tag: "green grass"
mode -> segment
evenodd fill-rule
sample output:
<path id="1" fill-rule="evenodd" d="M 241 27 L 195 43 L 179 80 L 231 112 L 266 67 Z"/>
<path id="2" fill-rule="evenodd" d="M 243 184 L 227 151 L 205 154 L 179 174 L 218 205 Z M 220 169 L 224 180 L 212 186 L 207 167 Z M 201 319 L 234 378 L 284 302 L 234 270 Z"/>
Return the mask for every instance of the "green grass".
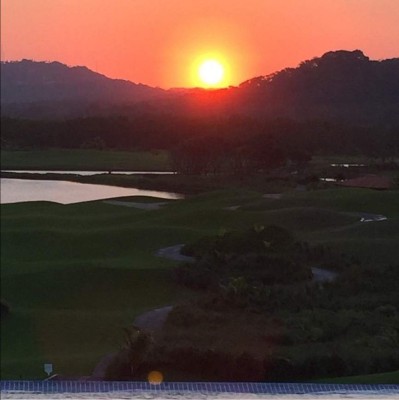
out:
<path id="1" fill-rule="evenodd" d="M 284 193 L 281 199 L 277 200 L 267 199 L 261 199 L 251 204 L 246 204 L 246 209 L 251 210 L 262 210 L 300 206 L 305 207 L 315 207 L 324 208 L 347 212 L 359 212 L 381 214 L 390 217 L 399 217 L 399 207 L 397 206 L 399 197 L 399 190 L 379 191 L 369 189 L 337 188 L 329 189 L 307 192 L 293 191 Z"/>
<path id="2" fill-rule="evenodd" d="M 40 170 L 120 170 L 155 171 L 167 171 L 171 169 L 169 157 L 167 153 L 163 151 L 130 151 L 71 150 L 53 149 L 49 150 L 25 151 L 17 151 L 1 150 L 1 169 Z"/>
<path id="3" fill-rule="evenodd" d="M 332 164 L 364 164 L 368 165 L 376 160 L 365 156 L 357 155 L 331 155 L 329 156 L 313 156 L 310 164 L 314 166 L 329 166 Z"/>
<path id="4" fill-rule="evenodd" d="M 338 378 L 327 379 L 318 381 L 318 382 L 329 383 L 336 383 L 351 384 L 349 383 L 358 384 L 399 384 L 399 371 L 393 371 L 393 372 L 365 375 L 353 376 Z"/>
<path id="5" fill-rule="evenodd" d="M 2 297 L 11 305 L 11 315 L 2 322 L 2 378 L 43 378 L 42 363 L 53 362 L 57 373 L 68 375 L 88 375 L 102 356 L 118 349 L 122 338 L 122 327 L 131 324 L 137 314 L 160 305 L 171 304 L 191 294 L 178 289 L 170 278 L 170 270 L 176 263 L 154 256 L 159 248 L 187 242 L 228 229 L 244 229 L 257 224 L 278 224 L 293 230 L 298 237 L 314 242 L 321 242 L 356 254 L 364 252 L 378 262 L 394 259 L 397 253 L 398 223 L 399 210 L 395 206 L 399 201 L 399 191 L 377 192 L 353 189 L 333 189 L 315 192 L 287 192 L 281 200 L 263 199 L 261 193 L 239 190 L 213 192 L 177 201 L 171 201 L 161 209 L 149 211 L 106 204 L 102 201 L 63 205 L 46 202 L 18 203 L 1 206 L 1 271 Z M 353 211 L 380 213 L 389 216 L 389 221 L 366 224 L 358 223 Z M 145 201 L 150 199 L 129 197 L 118 200 Z M 226 207 L 241 205 L 238 210 L 232 211 Z"/>
<path id="6" fill-rule="evenodd" d="M 88 268 L 72 272 L 68 270 L 59 271 L 46 271 L 3 277 L 3 295 L 8 298 L 13 305 L 13 310 L 9 318 L 4 321 L 2 329 L 2 364 L 3 378 L 11 378 L 22 374 L 24 378 L 41 378 L 41 366 L 46 360 L 54 363 L 56 371 L 68 375 L 89 374 L 98 360 L 105 354 L 117 350 L 121 343 L 123 327 L 132 324 L 135 316 L 141 312 L 171 301 L 177 297 L 173 294 L 177 291 L 166 270 L 118 270 L 106 268 Z"/>

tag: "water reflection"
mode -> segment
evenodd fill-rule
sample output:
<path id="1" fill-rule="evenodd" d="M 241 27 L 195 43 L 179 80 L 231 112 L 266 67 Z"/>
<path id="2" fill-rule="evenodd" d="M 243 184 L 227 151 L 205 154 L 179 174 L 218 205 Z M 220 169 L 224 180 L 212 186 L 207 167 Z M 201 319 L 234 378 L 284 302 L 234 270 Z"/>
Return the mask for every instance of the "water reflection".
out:
<path id="1" fill-rule="evenodd" d="M 88 176 L 100 174 L 107 174 L 111 172 L 112 174 L 133 175 L 172 175 L 176 173 L 172 171 L 112 171 L 106 170 L 90 171 L 82 170 L 78 171 L 74 171 L 66 170 L 67 171 L 59 170 L 3 170 L 0 172 L 17 173 L 21 173 L 44 174 L 71 174 L 75 175 Z"/>
<path id="2" fill-rule="evenodd" d="M 37 180 L 9 179 L 1 178 L 1 194 L 0 199 L 2 204 L 11 203 L 33 201 L 49 201 L 64 204 L 68 204 L 109 198 L 127 196 L 146 196 L 167 199 L 178 199 L 183 197 L 182 195 L 175 193 L 119 187 L 103 185 L 86 184 L 64 181 Z"/>
<path id="3" fill-rule="evenodd" d="M 368 166 L 366 164 L 352 163 L 333 163 L 329 165 L 332 167 L 341 167 L 345 168 L 358 167 L 364 167 Z"/>

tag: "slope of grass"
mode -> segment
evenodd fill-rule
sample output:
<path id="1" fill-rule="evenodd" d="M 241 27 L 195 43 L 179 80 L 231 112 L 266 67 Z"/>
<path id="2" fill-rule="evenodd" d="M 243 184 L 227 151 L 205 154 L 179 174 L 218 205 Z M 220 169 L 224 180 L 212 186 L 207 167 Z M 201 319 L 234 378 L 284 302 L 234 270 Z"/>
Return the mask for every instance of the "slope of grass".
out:
<path id="1" fill-rule="evenodd" d="M 3 378 L 19 376 L 34 378 L 40 377 L 42 364 L 46 360 L 55 364 L 56 371 L 68 375 L 89 374 L 98 360 L 104 355 L 117 349 L 122 340 L 122 328 L 131 324 L 136 315 L 151 308 L 176 300 L 176 288 L 167 270 L 158 269 L 146 270 L 141 269 L 129 270 L 91 267 L 72 271 L 69 269 L 53 271 L 49 270 L 2 277 L 2 294 L 13 305 L 11 315 L 2 324 L 2 364 Z"/>

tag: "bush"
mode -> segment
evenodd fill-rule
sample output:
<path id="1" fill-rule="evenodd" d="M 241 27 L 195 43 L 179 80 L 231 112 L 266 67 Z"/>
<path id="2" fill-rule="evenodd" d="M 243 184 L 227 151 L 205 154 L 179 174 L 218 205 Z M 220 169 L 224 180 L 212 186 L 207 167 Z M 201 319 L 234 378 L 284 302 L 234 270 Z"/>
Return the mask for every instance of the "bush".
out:
<path id="1" fill-rule="evenodd" d="M 248 284 L 249 293 L 261 285 L 284 284 L 309 280 L 313 277 L 302 246 L 294 241 L 294 238 L 290 232 L 280 227 L 256 225 L 251 230 L 243 231 L 226 232 L 223 236 L 205 237 L 190 245 L 185 246 L 184 254 L 196 257 L 196 263 L 182 265 L 175 270 L 175 278 L 179 283 L 195 289 L 216 289 L 221 286 L 225 287 L 229 285 L 233 279 L 243 278 Z"/>
<path id="2" fill-rule="evenodd" d="M 268 226 L 256 225 L 251 229 L 244 231 L 234 231 L 228 232 L 221 236 L 205 237 L 191 244 L 186 245 L 183 249 L 183 254 L 200 258 L 204 256 L 208 253 L 235 254 L 242 254 L 264 252 L 271 253 L 282 252 L 294 245 L 294 237 L 290 232 L 283 228 L 272 225 Z"/>
<path id="3" fill-rule="evenodd" d="M 307 280 L 310 280 L 312 276 L 311 269 L 304 264 L 297 263 L 288 258 L 281 256 L 262 254 L 248 254 L 232 258 L 228 263 L 229 275 L 236 277 L 241 276 L 245 277 L 248 282 L 265 285 L 285 284 Z"/>
<path id="4" fill-rule="evenodd" d="M 205 258 L 196 262 L 195 264 L 184 264 L 178 267 L 174 271 L 174 277 L 178 283 L 184 285 L 193 289 L 206 289 L 218 287 L 219 281 L 219 277 L 218 273 L 214 269 L 214 265 L 209 259 Z"/>
<path id="5" fill-rule="evenodd" d="M 264 376 L 264 371 L 262 361 L 247 353 L 243 353 L 236 355 L 226 352 L 209 349 L 199 349 L 191 347 L 180 347 L 171 349 L 164 354 L 165 359 L 164 364 L 169 365 L 169 367 L 176 371 L 184 371 L 184 373 L 194 374 L 200 379 L 211 381 L 261 381 Z"/>

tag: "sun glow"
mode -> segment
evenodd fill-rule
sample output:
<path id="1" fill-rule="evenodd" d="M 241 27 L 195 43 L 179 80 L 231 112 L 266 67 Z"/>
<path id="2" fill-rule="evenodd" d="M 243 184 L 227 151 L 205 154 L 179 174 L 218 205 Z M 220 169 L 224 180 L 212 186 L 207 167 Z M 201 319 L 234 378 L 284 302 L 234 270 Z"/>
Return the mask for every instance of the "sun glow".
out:
<path id="1" fill-rule="evenodd" d="M 221 88 L 229 86 L 231 79 L 231 69 L 226 57 L 218 52 L 203 52 L 201 56 L 194 58 L 191 67 L 191 81 L 193 86 L 205 88 Z"/>
<path id="2" fill-rule="evenodd" d="M 224 75 L 224 69 L 222 65 L 219 61 L 211 59 L 212 60 L 207 60 L 201 63 L 198 69 L 199 78 L 205 85 L 210 86 L 216 86 L 221 83 Z"/>

